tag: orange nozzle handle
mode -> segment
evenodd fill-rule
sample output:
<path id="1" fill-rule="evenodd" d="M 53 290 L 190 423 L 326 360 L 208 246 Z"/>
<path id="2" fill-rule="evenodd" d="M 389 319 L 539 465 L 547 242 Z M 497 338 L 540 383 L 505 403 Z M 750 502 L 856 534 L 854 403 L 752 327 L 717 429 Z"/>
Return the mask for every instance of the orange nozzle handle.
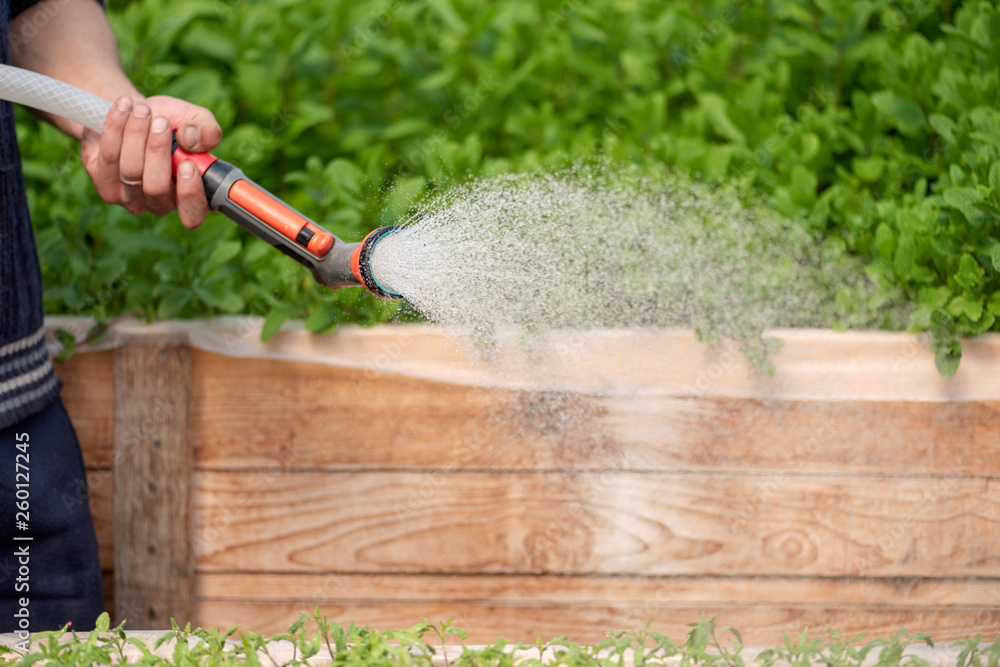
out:
<path id="1" fill-rule="evenodd" d="M 324 257 L 334 245 L 334 238 L 330 233 L 323 230 L 293 210 L 245 180 L 237 180 L 230 188 L 228 192 L 229 199 L 265 223 L 279 233 L 307 250 L 314 255 L 320 258 Z"/>
<path id="2" fill-rule="evenodd" d="M 229 216 L 260 237 L 270 241 L 269 236 L 262 236 L 256 230 L 259 222 L 320 259 L 327 256 L 336 240 L 333 235 L 316 225 L 258 186 L 247 180 L 238 169 L 208 153 L 189 153 L 180 147 L 174 132 L 172 151 L 172 166 L 175 174 L 180 164 L 187 160 L 192 161 L 201 175 L 210 207 L 215 200 L 219 188 L 231 182 L 224 197 L 237 206 L 238 210 L 221 209 Z M 243 211 L 254 217 L 254 221 L 246 220 Z M 217 209 L 223 205 L 215 203 Z"/>
<path id="3" fill-rule="evenodd" d="M 177 169 L 180 163 L 184 161 L 192 161 L 196 166 L 197 170 L 200 175 L 204 176 L 205 172 L 212 164 L 218 160 L 215 156 L 209 153 L 189 153 L 178 146 L 175 136 L 172 157 L 172 173 L 176 175 Z"/>

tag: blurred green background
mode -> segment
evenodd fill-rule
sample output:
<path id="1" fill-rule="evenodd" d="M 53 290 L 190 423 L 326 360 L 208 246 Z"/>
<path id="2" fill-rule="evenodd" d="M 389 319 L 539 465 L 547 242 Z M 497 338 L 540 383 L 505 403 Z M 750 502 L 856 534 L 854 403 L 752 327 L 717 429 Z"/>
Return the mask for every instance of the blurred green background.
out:
<path id="1" fill-rule="evenodd" d="M 215 153 L 349 242 L 376 226 L 397 222 L 414 202 L 435 189 L 482 175 L 558 167 L 598 155 L 614 163 L 667 165 L 704 181 L 735 183 L 811 232 L 827 257 L 857 253 L 882 295 L 902 293 L 913 306 L 911 329 L 932 331 L 941 372 L 954 373 L 960 354 L 959 336 L 1000 329 L 1000 13 L 991 2 L 800 0 L 682 2 L 670 0 L 412 0 L 133 0 L 112 0 L 108 11 L 120 41 L 125 69 L 143 93 L 179 96 L 212 109 L 227 134 Z M 102 321 L 125 312 L 152 319 L 243 312 L 267 317 L 266 336 L 288 318 L 303 318 L 311 331 L 323 331 L 343 322 L 371 323 L 392 317 L 397 307 L 350 288 L 334 293 L 315 284 L 305 270 L 217 214 L 192 234 L 175 218 L 138 217 L 99 202 L 71 141 L 22 113 L 19 134 L 43 269 L 47 312 L 89 314 Z"/>

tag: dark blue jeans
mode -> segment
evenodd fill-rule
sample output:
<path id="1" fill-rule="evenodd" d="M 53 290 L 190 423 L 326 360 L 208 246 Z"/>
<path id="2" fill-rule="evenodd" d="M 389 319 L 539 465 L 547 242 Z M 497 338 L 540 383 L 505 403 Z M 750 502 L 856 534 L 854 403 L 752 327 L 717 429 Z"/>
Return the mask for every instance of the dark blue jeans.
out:
<path id="1" fill-rule="evenodd" d="M 96 618 L 103 610 L 103 583 L 93 523 L 87 499 L 86 475 L 80 447 L 75 431 L 59 399 L 36 415 L 0 432 L 0 581 L 0 632 L 12 632 L 25 629 L 21 619 L 27 616 L 28 631 L 33 632 L 57 629 L 71 621 L 73 629 L 83 631 L 93 629 Z"/>

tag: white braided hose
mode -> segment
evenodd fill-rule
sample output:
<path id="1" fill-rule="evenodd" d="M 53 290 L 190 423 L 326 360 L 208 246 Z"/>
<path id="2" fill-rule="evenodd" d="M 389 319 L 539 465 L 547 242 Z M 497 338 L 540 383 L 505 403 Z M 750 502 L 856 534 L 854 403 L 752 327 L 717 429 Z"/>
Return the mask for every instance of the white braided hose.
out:
<path id="1" fill-rule="evenodd" d="M 111 103 L 93 94 L 52 78 L 30 71 L 7 65 L 0 64 L 0 99 L 11 101 L 59 116 L 79 123 L 97 132 L 101 132 L 107 115 L 111 107 Z"/>

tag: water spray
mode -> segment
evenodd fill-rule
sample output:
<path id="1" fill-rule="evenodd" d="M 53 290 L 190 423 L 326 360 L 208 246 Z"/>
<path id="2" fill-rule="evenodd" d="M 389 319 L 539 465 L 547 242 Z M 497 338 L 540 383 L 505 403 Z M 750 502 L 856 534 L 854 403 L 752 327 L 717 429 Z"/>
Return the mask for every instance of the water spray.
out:
<path id="1" fill-rule="evenodd" d="M 241 170 L 209 153 L 191 154 L 180 148 L 175 137 L 173 145 L 173 174 L 182 161 L 189 160 L 195 164 L 202 178 L 210 208 L 221 212 L 251 233 L 308 268 L 318 282 L 332 289 L 360 285 L 381 298 L 400 299 L 402 294 L 378 283 L 371 265 L 372 252 L 379 241 L 400 228 L 382 227 L 372 231 L 361 243 L 346 243 L 248 178 Z M 98 133 L 102 131 L 111 102 L 68 84 L 37 73 L 6 65 L 0 65 L 0 98 L 72 120 Z"/>

